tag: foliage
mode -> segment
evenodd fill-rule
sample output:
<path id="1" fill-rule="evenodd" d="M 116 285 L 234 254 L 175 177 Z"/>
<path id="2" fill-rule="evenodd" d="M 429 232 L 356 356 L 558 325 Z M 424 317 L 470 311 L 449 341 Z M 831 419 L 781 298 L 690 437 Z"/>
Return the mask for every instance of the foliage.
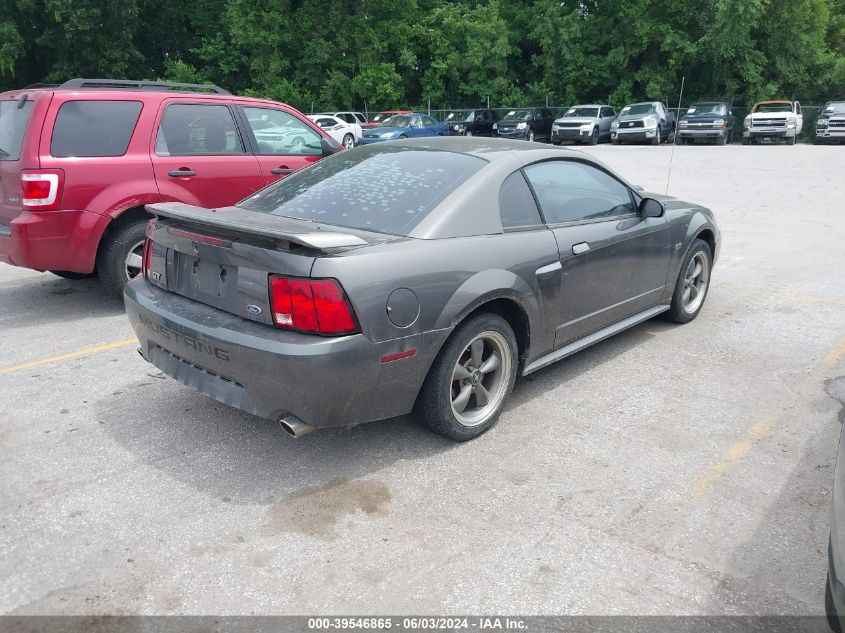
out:
<path id="1" fill-rule="evenodd" d="M 346 107 L 374 109 L 427 103 L 439 108 L 476 106 L 489 100 L 492 106 L 609 101 L 618 107 L 634 99 L 677 99 L 682 77 L 686 77 L 684 100 L 725 96 L 744 106 L 760 98 L 795 97 L 811 104 L 845 96 L 845 0 L 369 0 L 278 0 L 260 3 L 250 0 L 195 0 L 189 5 L 161 0 L 0 0 L 0 90 L 43 81 L 61 82 L 72 77 L 159 78 L 193 82 L 214 82 L 234 92 L 284 100 L 304 110 Z"/>

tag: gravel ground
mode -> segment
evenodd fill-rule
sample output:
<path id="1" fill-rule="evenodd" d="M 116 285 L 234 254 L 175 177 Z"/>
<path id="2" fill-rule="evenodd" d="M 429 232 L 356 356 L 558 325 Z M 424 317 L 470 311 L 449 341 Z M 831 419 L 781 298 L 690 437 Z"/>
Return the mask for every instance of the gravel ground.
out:
<path id="1" fill-rule="evenodd" d="M 642 614 L 819 614 L 823 610 L 830 490 L 844 395 L 845 349 L 844 147 L 732 146 L 675 147 L 670 193 L 714 208 L 725 240 L 707 303 L 697 321 L 682 327 L 653 320 L 520 381 L 498 427 L 478 440 L 457 446 L 400 419 L 291 439 L 271 424 L 216 403 L 161 375 L 137 355 L 122 307 L 92 280 L 72 281 L 0 265 L 0 508 L 0 613 L 29 614 L 320 614 L 361 613 Z M 599 146 L 588 150 L 645 189 L 664 191 L 671 148 Z"/>

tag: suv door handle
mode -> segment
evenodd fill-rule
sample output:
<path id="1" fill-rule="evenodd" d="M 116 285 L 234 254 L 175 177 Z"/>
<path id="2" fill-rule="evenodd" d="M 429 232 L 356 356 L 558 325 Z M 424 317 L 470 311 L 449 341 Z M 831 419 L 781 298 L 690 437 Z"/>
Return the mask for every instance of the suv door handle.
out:
<path id="1" fill-rule="evenodd" d="M 192 177 L 198 175 L 195 171 L 188 169 L 179 169 L 177 170 L 173 170 L 167 173 L 171 177 Z"/>
<path id="2" fill-rule="evenodd" d="M 279 166 L 281 167 L 274 168 L 270 170 L 272 174 L 276 175 L 285 174 L 291 174 L 294 170 L 285 166 Z"/>
<path id="3" fill-rule="evenodd" d="M 585 242 L 581 242 L 572 246 L 572 252 L 575 256 L 586 252 L 590 250 L 589 244 Z"/>

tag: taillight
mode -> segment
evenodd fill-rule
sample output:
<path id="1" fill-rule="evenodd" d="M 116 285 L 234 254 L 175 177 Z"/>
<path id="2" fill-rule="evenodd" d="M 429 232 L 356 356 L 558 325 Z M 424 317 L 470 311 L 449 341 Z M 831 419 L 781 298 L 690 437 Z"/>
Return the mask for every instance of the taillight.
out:
<path id="1" fill-rule="evenodd" d="M 60 209 L 64 175 L 63 171 L 58 169 L 44 169 L 42 170 L 23 170 L 20 177 L 22 193 L 21 200 L 24 208 L 33 211 L 48 211 Z"/>
<path id="2" fill-rule="evenodd" d="M 153 243 L 149 238 L 145 239 L 142 254 L 142 269 L 143 275 L 145 279 L 149 277 L 149 275 L 151 264 L 151 258 Z"/>
<path id="3" fill-rule="evenodd" d="M 269 280 L 270 300 L 274 323 L 279 327 L 303 332 L 327 335 L 339 335 L 357 332 L 358 328 L 350 305 L 342 289 L 337 281 L 330 279 L 322 279 L 314 280 L 271 276 Z"/>

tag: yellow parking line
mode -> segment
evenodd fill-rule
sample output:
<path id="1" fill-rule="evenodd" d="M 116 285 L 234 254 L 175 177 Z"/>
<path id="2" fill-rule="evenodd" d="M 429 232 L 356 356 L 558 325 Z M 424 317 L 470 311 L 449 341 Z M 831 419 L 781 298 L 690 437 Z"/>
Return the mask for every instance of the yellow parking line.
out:
<path id="1" fill-rule="evenodd" d="M 124 347 L 138 343 L 137 338 L 128 338 L 99 345 L 84 348 L 63 354 L 23 363 L 0 368 L 0 375 L 5 375 L 43 365 L 86 356 L 113 349 Z"/>
<path id="2" fill-rule="evenodd" d="M 845 337 L 841 337 L 816 365 L 807 373 L 794 390 L 793 396 L 759 418 L 742 436 L 725 450 L 720 459 L 695 481 L 692 489 L 680 503 L 684 505 L 701 497 L 733 464 L 747 455 L 756 443 L 767 437 L 781 419 L 794 405 L 796 400 L 806 397 L 818 389 L 819 382 L 825 375 L 845 354 Z"/>

